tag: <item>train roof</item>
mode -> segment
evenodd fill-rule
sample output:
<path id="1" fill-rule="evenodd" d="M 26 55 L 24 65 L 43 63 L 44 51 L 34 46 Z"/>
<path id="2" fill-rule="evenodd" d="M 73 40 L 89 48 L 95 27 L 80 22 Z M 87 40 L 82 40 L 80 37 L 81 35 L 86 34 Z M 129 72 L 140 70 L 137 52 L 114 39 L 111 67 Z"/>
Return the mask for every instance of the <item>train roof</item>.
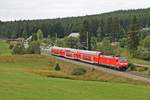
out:
<path id="1" fill-rule="evenodd" d="M 68 50 L 72 51 L 76 51 L 86 54 L 101 54 L 103 52 L 96 51 L 92 51 L 84 50 L 76 49 L 68 48 L 64 48 L 55 46 L 52 48 L 59 49 Z"/>
<path id="2" fill-rule="evenodd" d="M 54 46 L 51 48 L 58 49 L 66 49 L 66 48 Z"/>
<path id="3" fill-rule="evenodd" d="M 82 50 L 78 50 L 82 53 L 89 54 L 100 54 L 103 53 L 98 51 L 94 51 Z"/>

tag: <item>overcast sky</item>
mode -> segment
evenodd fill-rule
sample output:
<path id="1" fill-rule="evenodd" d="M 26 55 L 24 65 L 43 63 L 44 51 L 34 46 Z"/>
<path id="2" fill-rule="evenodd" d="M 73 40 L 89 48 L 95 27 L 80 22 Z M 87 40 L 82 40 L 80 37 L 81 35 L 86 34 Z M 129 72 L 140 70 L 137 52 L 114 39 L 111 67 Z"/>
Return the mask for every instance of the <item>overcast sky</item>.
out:
<path id="1" fill-rule="evenodd" d="M 0 20 L 5 21 L 11 20 L 30 19 L 38 19 L 53 18 L 73 16 L 89 15 L 93 14 L 97 14 L 101 13 L 106 12 L 123 9 L 133 9 L 142 8 L 146 8 L 150 7 L 150 0 L 0 0 Z"/>

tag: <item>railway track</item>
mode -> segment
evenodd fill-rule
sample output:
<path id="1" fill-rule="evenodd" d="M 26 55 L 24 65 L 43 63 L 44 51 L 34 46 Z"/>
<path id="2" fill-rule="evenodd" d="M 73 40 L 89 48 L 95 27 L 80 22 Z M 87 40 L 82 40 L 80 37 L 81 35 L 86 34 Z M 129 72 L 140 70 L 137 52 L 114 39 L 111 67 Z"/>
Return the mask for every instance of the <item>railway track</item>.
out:
<path id="1" fill-rule="evenodd" d="M 116 75 L 121 76 L 135 80 L 142 81 L 144 81 L 150 83 L 150 78 L 142 75 L 137 74 L 130 72 L 123 72 L 115 70 L 114 70 L 107 68 L 101 66 L 95 65 L 90 64 L 78 61 L 68 59 L 60 57 L 53 56 L 51 57 L 56 57 L 54 58 L 58 59 L 68 62 L 74 63 L 78 65 L 83 65 L 87 67 L 94 68 L 94 69 L 102 71 L 108 73 Z"/>

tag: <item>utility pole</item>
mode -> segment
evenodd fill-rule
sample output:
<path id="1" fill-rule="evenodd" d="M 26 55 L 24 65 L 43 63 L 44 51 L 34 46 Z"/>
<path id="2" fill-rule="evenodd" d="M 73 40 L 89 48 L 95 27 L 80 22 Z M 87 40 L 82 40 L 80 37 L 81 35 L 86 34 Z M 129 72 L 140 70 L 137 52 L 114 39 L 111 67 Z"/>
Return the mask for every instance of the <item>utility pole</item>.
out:
<path id="1" fill-rule="evenodd" d="M 56 43 L 56 47 L 57 45 L 57 32 L 56 35 L 56 42 L 55 40 Z"/>
<path id="2" fill-rule="evenodd" d="M 89 36 L 87 31 L 87 50 L 89 50 Z"/>

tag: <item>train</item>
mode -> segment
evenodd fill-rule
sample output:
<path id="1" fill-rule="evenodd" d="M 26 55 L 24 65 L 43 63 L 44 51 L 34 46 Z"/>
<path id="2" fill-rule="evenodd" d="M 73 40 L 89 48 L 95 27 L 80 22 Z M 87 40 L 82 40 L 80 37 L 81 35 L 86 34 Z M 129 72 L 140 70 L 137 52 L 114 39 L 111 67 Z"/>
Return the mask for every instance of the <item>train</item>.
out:
<path id="1" fill-rule="evenodd" d="M 57 56 L 66 58 L 74 60 L 76 60 L 89 63 L 92 64 L 107 66 L 107 67 L 115 69 L 122 71 L 125 71 L 128 67 L 128 63 L 127 59 L 123 57 L 119 57 L 105 54 L 101 52 L 97 51 L 82 50 L 78 49 L 67 48 L 59 47 L 53 46 L 55 47 L 51 47 L 50 54 L 54 56 Z"/>

